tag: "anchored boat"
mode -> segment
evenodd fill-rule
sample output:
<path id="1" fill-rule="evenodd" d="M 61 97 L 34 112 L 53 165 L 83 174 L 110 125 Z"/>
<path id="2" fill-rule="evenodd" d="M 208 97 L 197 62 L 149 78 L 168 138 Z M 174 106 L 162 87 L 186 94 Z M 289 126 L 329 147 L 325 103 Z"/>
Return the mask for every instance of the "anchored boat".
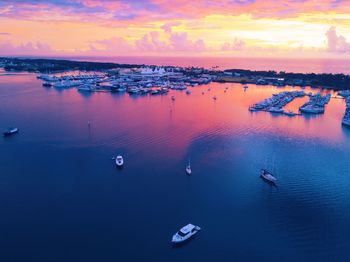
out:
<path id="1" fill-rule="evenodd" d="M 19 132 L 19 129 L 17 128 L 8 128 L 4 133 L 3 131 L 3 135 L 6 136 L 10 136 Z"/>
<path id="2" fill-rule="evenodd" d="M 179 243 L 183 242 L 187 240 L 197 233 L 197 232 L 201 230 L 201 228 L 192 224 L 188 224 L 182 228 L 176 233 L 173 235 L 172 239 L 172 243 Z"/>
<path id="3" fill-rule="evenodd" d="M 269 182 L 275 183 L 278 180 L 271 174 L 273 173 L 271 173 L 265 169 L 262 169 L 261 172 L 261 174 L 260 174 L 262 178 Z"/>
<path id="4" fill-rule="evenodd" d="M 119 155 L 116 157 L 116 164 L 118 167 L 122 167 L 124 163 L 123 157 Z"/>
<path id="5" fill-rule="evenodd" d="M 191 169 L 190 160 L 189 161 L 189 162 L 187 166 L 186 167 L 186 173 L 189 175 L 191 175 L 192 171 Z"/>

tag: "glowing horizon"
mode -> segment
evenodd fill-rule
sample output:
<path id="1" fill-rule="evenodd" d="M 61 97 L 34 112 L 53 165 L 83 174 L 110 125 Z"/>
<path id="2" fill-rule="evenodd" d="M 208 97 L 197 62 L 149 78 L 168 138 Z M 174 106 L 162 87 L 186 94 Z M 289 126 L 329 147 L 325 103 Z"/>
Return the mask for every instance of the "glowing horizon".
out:
<path id="1" fill-rule="evenodd" d="M 27 0 L 3 0 L 0 4 L 0 55 L 63 56 L 133 56 L 137 55 L 154 56 L 259 56 L 288 57 L 347 57 L 350 53 L 350 4 L 339 0 L 304 0 L 300 1 L 290 0 L 275 1 L 269 0 L 198 1 L 192 2 L 181 0 L 174 1 L 154 0 L 141 1 L 85 0 L 70 1 L 66 0 L 31 1 Z"/>

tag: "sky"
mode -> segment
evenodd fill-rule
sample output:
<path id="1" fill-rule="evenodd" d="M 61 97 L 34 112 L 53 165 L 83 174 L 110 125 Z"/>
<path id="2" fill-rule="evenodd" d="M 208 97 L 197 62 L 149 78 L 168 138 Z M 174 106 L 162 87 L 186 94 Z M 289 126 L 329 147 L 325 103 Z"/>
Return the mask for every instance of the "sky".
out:
<path id="1" fill-rule="evenodd" d="M 198 0 L 194 1 L 184 0 L 130 0 L 0 0 L 0 55 L 10 56 L 15 55 L 44 56 L 218 56 L 231 57 L 308 57 L 343 58 L 350 57 L 350 0 L 236 0 L 220 1 Z"/>

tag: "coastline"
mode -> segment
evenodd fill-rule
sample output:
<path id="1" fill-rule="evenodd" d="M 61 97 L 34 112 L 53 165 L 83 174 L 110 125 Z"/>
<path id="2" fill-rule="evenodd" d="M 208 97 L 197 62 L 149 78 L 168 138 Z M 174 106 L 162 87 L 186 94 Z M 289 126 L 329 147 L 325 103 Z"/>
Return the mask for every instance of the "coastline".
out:
<path id="1" fill-rule="evenodd" d="M 234 83 L 283 86 L 287 85 L 304 87 L 309 86 L 315 88 L 339 90 L 343 90 L 350 89 L 350 75 L 339 73 L 335 74 L 327 73 L 300 73 L 268 71 L 258 71 L 242 69 L 230 69 L 220 70 L 217 68 L 207 69 L 199 67 L 162 66 L 166 70 L 177 70 L 183 72 L 187 75 L 196 76 L 198 70 L 214 77 L 212 81 L 224 83 Z M 39 73 L 56 73 L 70 71 L 85 71 L 104 72 L 110 70 L 121 68 L 126 69 L 148 67 L 154 69 L 161 66 L 140 64 L 122 64 L 110 62 L 98 62 L 80 61 L 60 59 L 34 58 L 0 57 L 0 66 L 6 71 L 14 71 L 19 72 L 23 71 Z"/>

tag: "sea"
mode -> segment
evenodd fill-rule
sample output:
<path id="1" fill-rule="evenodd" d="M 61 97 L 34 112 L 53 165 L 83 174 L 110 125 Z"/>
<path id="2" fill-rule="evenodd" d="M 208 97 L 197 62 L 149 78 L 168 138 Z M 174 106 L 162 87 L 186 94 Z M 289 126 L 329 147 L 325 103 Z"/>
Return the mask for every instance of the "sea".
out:
<path id="1" fill-rule="evenodd" d="M 248 110 L 249 106 L 279 92 L 299 89 L 291 86 L 282 87 L 249 85 L 247 89 L 236 83 L 214 83 L 190 88 L 192 92 L 171 91 L 168 95 L 150 96 L 133 96 L 128 94 L 96 93 L 79 92 L 75 89 L 44 88 L 34 73 L 8 73 L 0 71 L 0 128 L 19 127 L 19 134 L 0 139 L 0 262 L 41 261 L 106 261 L 294 261 L 350 261 L 350 130 L 340 124 L 345 111 L 345 102 L 332 91 L 306 88 L 306 92 L 330 93 L 332 97 L 323 115 L 304 115 L 292 117 Z M 171 243 L 172 235 L 188 223 L 198 225 L 203 229 L 183 245 L 175 246 Z M 288 67 L 287 62 L 279 69 L 288 71 L 327 72 L 333 67 L 299 63 L 300 67 Z M 278 178 L 277 185 L 268 184 L 259 177 L 261 167 L 269 169 Z M 286 109 L 296 111 L 308 98 L 297 98 Z M 123 169 L 117 169 L 113 157 L 122 154 L 125 162 Z M 185 168 L 189 160 L 192 168 L 191 176 L 186 175 Z M 342 65 L 332 72 L 347 72 Z M 261 69 L 256 63 L 246 68 Z M 264 69 L 276 69 L 272 66 Z"/>

